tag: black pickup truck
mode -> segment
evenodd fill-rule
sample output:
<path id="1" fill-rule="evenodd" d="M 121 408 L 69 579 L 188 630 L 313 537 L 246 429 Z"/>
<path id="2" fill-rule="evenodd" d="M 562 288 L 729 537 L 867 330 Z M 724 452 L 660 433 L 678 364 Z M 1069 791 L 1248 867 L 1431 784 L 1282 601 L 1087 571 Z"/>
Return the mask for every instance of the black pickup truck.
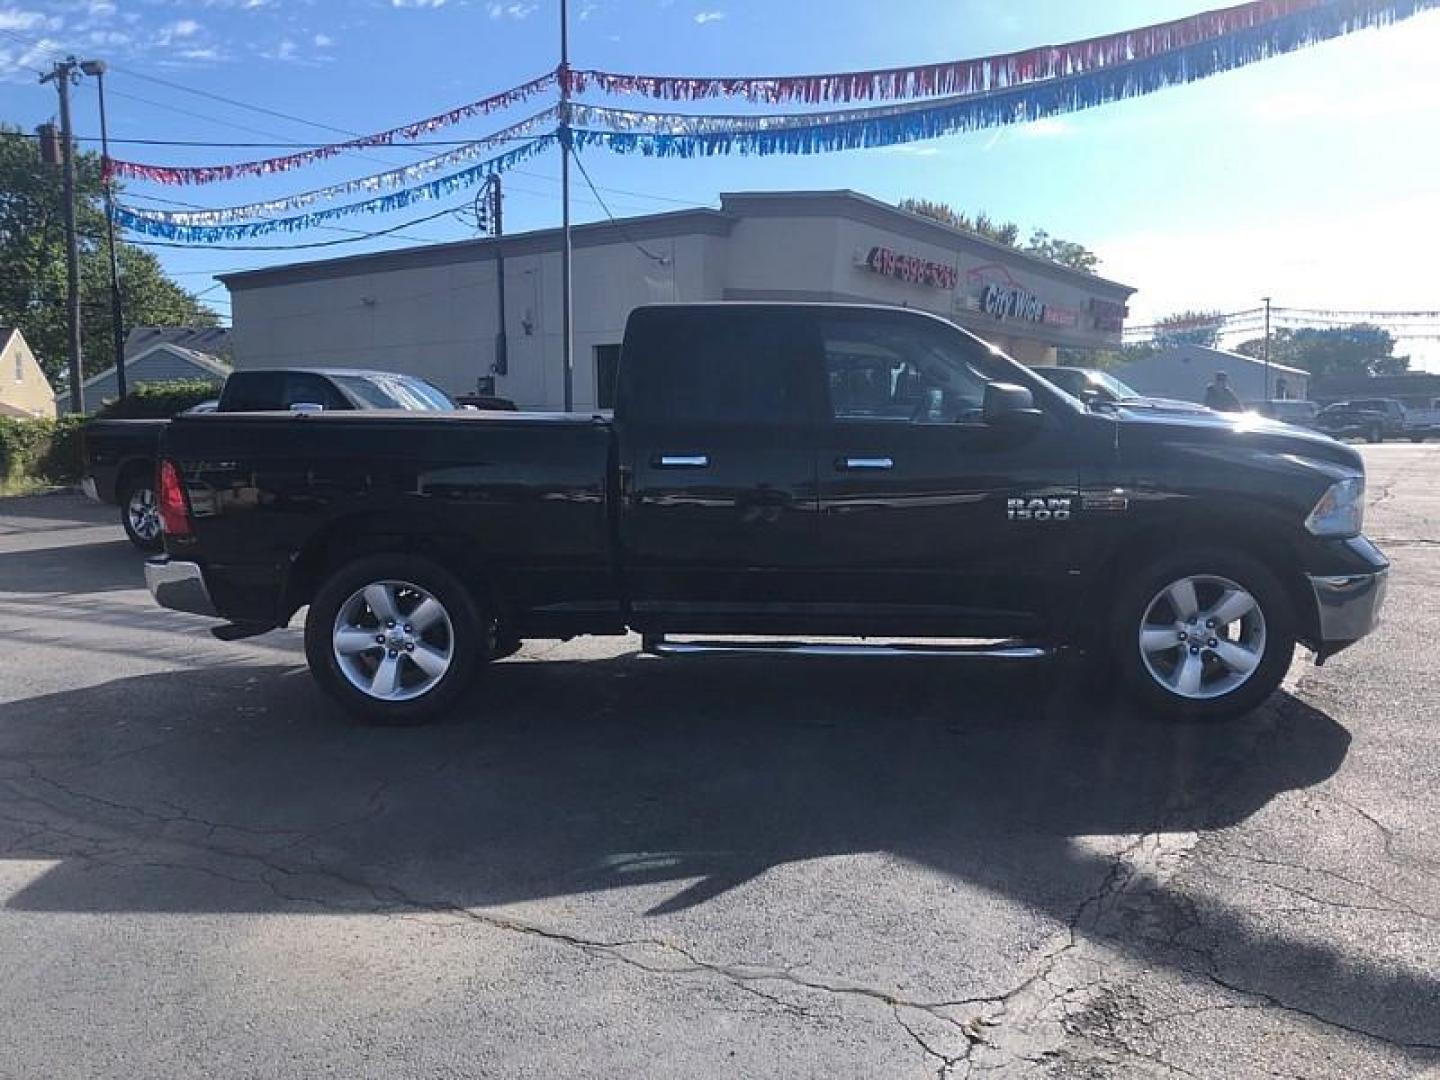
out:
<path id="1" fill-rule="evenodd" d="M 642 307 L 632 314 L 624 337 L 614 415 L 377 412 L 180 416 L 163 433 L 159 496 L 167 554 L 147 563 L 147 583 L 161 606 L 228 619 L 216 635 L 233 638 L 283 625 L 306 604 L 306 657 L 321 686 L 356 714 L 387 721 L 423 720 L 449 708 L 487 661 L 512 652 L 522 639 L 638 631 L 652 653 L 763 651 L 1044 658 L 1068 646 L 1160 710 L 1206 717 L 1248 710 L 1278 687 L 1300 640 L 1322 660 L 1369 633 L 1378 618 L 1389 563 L 1361 533 L 1365 473 L 1357 452 L 1328 438 L 1252 417 L 1088 407 L 949 322 L 908 310 L 844 305 L 711 304 Z M 865 637 L 859 644 L 781 639 Z"/>
<path id="2" fill-rule="evenodd" d="M 198 405 L 191 412 L 303 411 L 377 409 L 449 410 L 457 406 L 441 391 L 423 380 L 396 373 L 342 369 L 254 369 L 231 373 L 217 402 Z M 96 419 L 86 424 L 82 433 L 85 473 L 81 487 L 92 500 L 118 505 L 122 526 L 133 545 L 147 553 L 161 550 L 160 526 L 153 489 L 160 437 L 169 419 Z"/>

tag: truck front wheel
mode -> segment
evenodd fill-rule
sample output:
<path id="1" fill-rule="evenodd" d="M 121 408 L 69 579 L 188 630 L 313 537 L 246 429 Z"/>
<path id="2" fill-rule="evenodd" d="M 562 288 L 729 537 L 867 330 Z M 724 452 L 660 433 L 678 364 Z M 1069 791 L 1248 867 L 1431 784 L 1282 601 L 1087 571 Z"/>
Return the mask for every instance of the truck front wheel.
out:
<path id="1" fill-rule="evenodd" d="M 324 582 L 311 602 L 305 628 L 305 649 L 310 670 L 323 689 L 352 715 L 369 722 L 408 724 L 430 721 L 446 712 L 464 692 L 489 655 L 491 637 L 469 591 L 453 574 L 427 559 L 406 555 L 381 555 L 357 560 L 340 568 Z"/>
<path id="2" fill-rule="evenodd" d="M 1199 719 L 1220 719 L 1250 711 L 1270 696 L 1283 680 L 1293 656 L 1296 620 L 1283 584 L 1260 562 L 1242 553 L 1220 550 L 1169 554 L 1153 562 L 1123 590 L 1112 632 L 1113 652 L 1126 685 L 1142 703 L 1170 714 Z"/>

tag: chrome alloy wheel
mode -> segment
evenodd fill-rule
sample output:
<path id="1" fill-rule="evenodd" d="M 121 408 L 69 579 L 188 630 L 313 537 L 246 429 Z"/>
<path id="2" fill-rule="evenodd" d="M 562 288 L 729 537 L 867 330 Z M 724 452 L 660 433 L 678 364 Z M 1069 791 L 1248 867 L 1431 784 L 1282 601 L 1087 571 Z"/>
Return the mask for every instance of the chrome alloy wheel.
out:
<path id="1" fill-rule="evenodd" d="M 154 492 L 149 487 L 139 487 L 132 492 L 126 506 L 127 521 L 135 535 L 145 542 L 152 542 L 159 539 L 161 532 L 161 523 Z"/>
<path id="2" fill-rule="evenodd" d="M 369 697 L 384 701 L 406 701 L 419 698 L 434 688 L 446 675 L 454 658 L 454 628 L 449 614 L 441 603 L 426 590 L 406 581 L 376 581 L 354 592 L 339 609 L 332 629 L 332 650 L 339 669 L 350 684 Z"/>
<path id="3" fill-rule="evenodd" d="M 1175 695 L 1190 700 L 1212 700 L 1233 692 L 1248 681 L 1261 664 L 1265 653 L 1266 629 L 1264 615 L 1255 597 L 1232 580 L 1214 575 L 1193 575 L 1174 582 L 1158 592 L 1148 605 L 1138 631 L 1138 645 L 1146 670 L 1156 682 Z"/>

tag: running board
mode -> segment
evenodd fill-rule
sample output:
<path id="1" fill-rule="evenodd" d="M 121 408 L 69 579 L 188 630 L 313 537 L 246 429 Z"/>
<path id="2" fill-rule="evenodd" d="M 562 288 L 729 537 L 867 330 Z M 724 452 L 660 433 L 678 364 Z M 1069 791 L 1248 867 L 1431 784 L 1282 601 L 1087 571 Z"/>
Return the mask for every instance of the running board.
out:
<path id="1" fill-rule="evenodd" d="M 661 637 L 647 636 L 644 640 L 642 652 L 663 657 L 711 655 L 748 655 L 834 657 L 935 657 L 1022 661 L 1035 661 L 1054 657 L 1055 649 L 1045 646 L 1008 642 L 990 644 L 962 645 L 819 643 L 797 641 L 737 641 L 715 640 L 673 642 Z"/>

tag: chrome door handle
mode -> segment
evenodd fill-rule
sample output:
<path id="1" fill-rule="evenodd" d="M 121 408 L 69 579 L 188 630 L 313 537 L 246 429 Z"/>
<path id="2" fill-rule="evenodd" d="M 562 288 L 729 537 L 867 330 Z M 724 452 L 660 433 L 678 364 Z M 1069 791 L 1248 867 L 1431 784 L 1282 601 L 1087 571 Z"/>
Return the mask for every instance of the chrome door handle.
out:
<path id="1" fill-rule="evenodd" d="M 669 468 L 705 468 L 709 466 L 710 460 L 708 454 L 663 454 L 658 457 L 658 466 Z"/>
<path id="2" fill-rule="evenodd" d="M 845 457 L 843 461 L 843 468 L 853 470 L 890 470 L 895 466 L 892 457 Z"/>

